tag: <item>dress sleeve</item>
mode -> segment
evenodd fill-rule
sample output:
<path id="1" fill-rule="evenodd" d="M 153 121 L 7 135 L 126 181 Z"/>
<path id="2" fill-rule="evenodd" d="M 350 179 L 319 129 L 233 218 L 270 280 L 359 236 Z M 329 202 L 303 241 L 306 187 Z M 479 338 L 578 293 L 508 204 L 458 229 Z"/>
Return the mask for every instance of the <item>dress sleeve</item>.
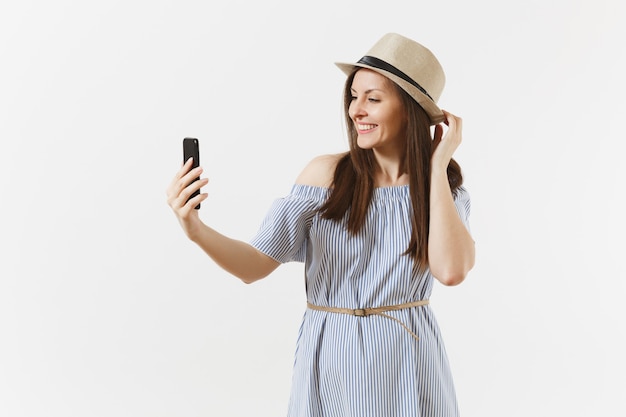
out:
<path id="1" fill-rule="evenodd" d="M 454 202 L 458 213 L 463 223 L 470 232 L 471 232 L 469 221 L 470 212 L 471 208 L 471 202 L 469 193 L 465 187 L 462 186 L 455 190 L 454 195 Z"/>
<path id="2" fill-rule="evenodd" d="M 315 190 L 310 187 L 296 185 L 288 196 L 275 200 L 265 217 L 256 235 L 250 240 L 250 244 L 260 251 L 281 263 L 292 262 L 305 262 L 306 248 L 310 226 L 313 218 L 316 214 L 319 202 L 315 195 Z"/>

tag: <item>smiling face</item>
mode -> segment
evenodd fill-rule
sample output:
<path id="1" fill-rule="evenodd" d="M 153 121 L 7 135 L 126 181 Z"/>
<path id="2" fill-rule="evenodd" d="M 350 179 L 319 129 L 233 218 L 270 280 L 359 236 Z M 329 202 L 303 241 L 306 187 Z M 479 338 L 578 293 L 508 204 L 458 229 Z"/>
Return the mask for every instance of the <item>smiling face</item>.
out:
<path id="1" fill-rule="evenodd" d="M 357 145 L 363 149 L 375 149 L 379 151 L 401 151 L 405 149 L 406 131 L 406 113 L 400 96 L 392 81 L 377 72 L 366 69 L 360 69 L 355 75 L 351 87 L 351 99 L 348 111 L 357 133 Z"/>

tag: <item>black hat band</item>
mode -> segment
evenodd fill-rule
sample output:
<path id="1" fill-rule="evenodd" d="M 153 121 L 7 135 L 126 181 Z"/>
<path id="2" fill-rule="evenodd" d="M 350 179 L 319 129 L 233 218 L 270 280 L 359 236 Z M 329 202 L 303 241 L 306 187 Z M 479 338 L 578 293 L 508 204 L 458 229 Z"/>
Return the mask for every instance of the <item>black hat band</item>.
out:
<path id="1" fill-rule="evenodd" d="M 406 74 L 397 68 L 390 64 L 378 58 L 370 56 L 363 56 L 358 62 L 359 64 L 363 64 L 386 71 L 399 77 L 414 86 L 434 102 L 433 98 L 428 94 L 426 90 L 410 77 Z"/>

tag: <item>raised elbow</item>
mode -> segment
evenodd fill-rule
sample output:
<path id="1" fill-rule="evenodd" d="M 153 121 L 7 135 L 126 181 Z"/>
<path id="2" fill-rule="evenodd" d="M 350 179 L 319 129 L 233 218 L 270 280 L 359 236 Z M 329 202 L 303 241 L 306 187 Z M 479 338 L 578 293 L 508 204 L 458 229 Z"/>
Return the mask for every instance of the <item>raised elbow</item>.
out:
<path id="1" fill-rule="evenodd" d="M 472 240 L 472 245 L 467 251 L 459 253 L 457 256 L 433 257 L 430 260 L 430 271 L 433 276 L 444 285 L 449 286 L 456 286 L 463 282 L 470 271 L 474 267 L 475 259 L 475 252 Z"/>
<path id="2" fill-rule="evenodd" d="M 434 277 L 445 286 L 454 286 L 458 285 L 464 281 L 467 275 L 471 269 L 473 265 L 473 263 L 467 265 L 442 268 L 431 268 L 431 272 Z"/>
<path id="3" fill-rule="evenodd" d="M 446 286 L 455 286 L 461 284 L 465 279 L 467 274 L 463 272 L 454 272 L 446 272 L 437 274 L 433 274 L 437 280 Z"/>

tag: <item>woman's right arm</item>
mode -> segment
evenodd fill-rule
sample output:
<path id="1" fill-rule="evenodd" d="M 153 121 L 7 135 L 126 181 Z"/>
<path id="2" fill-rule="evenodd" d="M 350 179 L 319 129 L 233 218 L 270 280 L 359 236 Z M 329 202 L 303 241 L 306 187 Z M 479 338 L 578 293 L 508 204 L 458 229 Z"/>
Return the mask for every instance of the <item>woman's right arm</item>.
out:
<path id="1" fill-rule="evenodd" d="M 206 199 L 208 195 L 204 192 L 187 201 L 187 200 L 195 191 L 208 184 L 208 179 L 191 182 L 202 174 L 201 166 L 190 171 L 192 163 L 190 158 L 176 174 L 166 191 L 168 204 L 174 212 L 186 235 L 222 268 L 246 283 L 252 283 L 267 276 L 278 267 L 280 263 L 259 251 L 248 243 L 230 238 L 219 233 L 202 222 L 197 211 L 194 207 Z"/>

